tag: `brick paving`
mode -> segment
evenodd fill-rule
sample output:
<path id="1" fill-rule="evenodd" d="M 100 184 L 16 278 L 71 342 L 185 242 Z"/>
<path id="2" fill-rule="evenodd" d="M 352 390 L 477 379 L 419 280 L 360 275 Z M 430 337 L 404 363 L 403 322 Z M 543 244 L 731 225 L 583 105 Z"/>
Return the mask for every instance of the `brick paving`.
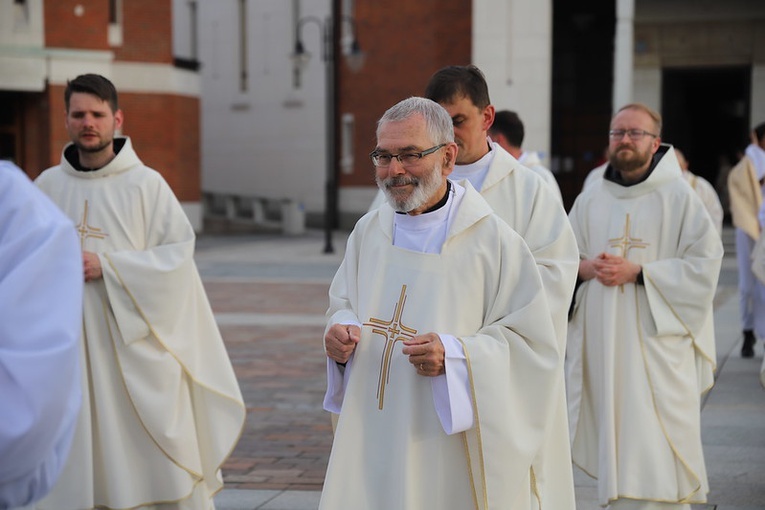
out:
<path id="1" fill-rule="evenodd" d="M 309 232 L 300 238 L 245 236 L 225 239 L 199 238 L 196 259 L 243 392 L 248 411 L 247 424 L 238 445 L 223 468 L 226 487 L 215 499 L 220 510 L 235 510 L 259 508 L 302 510 L 316 509 L 333 437 L 328 414 L 320 408 L 325 386 L 325 361 L 321 343 L 329 282 L 342 257 L 344 238 L 338 233 L 335 243 L 337 254 L 322 254 L 322 232 Z M 715 303 L 718 352 L 718 381 L 702 411 L 702 431 L 710 480 L 710 504 L 693 509 L 748 510 L 765 508 L 765 483 L 762 477 L 765 448 L 763 431 L 765 394 L 758 385 L 756 373 L 762 360 L 759 349 L 755 360 L 742 360 L 738 354 L 740 338 L 736 293 L 736 262 L 732 247 L 732 230 L 725 233 L 726 253 Z M 594 482 L 586 476 L 575 476 L 578 508 L 597 508 Z"/>
<path id="2" fill-rule="evenodd" d="M 255 325 L 222 324 L 220 328 L 241 387 L 248 413 L 244 432 L 232 455 L 222 468 L 227 488 L 283 490 L 321 490 L 332 441 L 332 433 L 329 415 L 321 407 L 325 386 L 325 360 L 321 340 L 324 326 L 318 324 L 326 309 L 329 283 L 303 282 L 258 282 L 206 281 L 205 285 L 214 313 L 298 314 L 316 316 L 317 325 L 284 325 L 264 323 Z"/>

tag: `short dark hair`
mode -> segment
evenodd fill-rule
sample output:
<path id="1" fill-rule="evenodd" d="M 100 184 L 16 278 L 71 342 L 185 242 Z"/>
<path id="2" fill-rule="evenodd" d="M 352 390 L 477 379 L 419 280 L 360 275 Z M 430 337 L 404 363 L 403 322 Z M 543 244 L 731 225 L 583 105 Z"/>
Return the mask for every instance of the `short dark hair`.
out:
<path id="1" fill-rule="evenodd" d="M 491 104 L 487 84 L 483 73 L 474 65 L 466 66 L 448 66 L 441 69 L 432 76 L 426 88 L 425 97 L 442 104 L 450 103 L 461 96 L 468 97 L 477 108 L 483 109 Z"/>
<path id="2" fill-rule="evenodd" d="M 112 82 L 100 75 L 94 74 L 84 74 L 76 77 L 75 79 L 67 81 L 67 85 L 64 94 L 66 109 L 67 113 L 69 110 L 69 103 L 72 93 L 86 93 L 91 94 L 109 103 L 112 112 L 116 112 L 119 108 L 117 91 Z"/>
<path id="3" fill-rule="evenodd" d="M 753 132 L 755 133 L 756 139 L 759 141 L 757 142 L 762 141 L 765 136 L 765 121 L 754 128 Z"/>
<path id="4" fill-rule="evenodd" d="M 503 135 L 512 146 L 521 148 L 525 133 L 523 123 L 516 112 L 507 110 L 497 111 L 493 123 L 489 129 L 489 132 L 495 132 Z"/>

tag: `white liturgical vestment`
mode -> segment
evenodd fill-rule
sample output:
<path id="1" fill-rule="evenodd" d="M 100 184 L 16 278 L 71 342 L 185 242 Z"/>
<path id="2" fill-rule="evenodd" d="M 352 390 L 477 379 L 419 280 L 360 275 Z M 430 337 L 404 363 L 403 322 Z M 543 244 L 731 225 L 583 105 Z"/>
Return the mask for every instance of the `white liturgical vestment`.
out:
<path id="1" fill-rule="evenodd" d="M 518 160 L 522 165 L 538 174 L 555 192 L 562 204 L 563 200 L 560 188 L 554 174 L 548 168 L 543 165 L 537 152 L 531 151 L 523 151 Z"/>
<path id="2" fill-rule="evenodd" d="M 655 157 L 657 164 L 646 181 L 626 187 L 604 178 L 595 182 L 578 197 L 569 215 L 584 259 L 591 259 L 604 252 L 624 257 L 641 266 L 644 282 L 606 287 L 595 279 L 584 281 L 577 291 L 568 340 L 567 369 L 573 461 L 598 481 L 598 501 L 604 506 L 619 498 L 669 503 L 704 503 L 708 489 L 700 432 L 700 396 L 712 386 L 715 363 L 715 349 L 712 306 L 723 253 L 720 237 L 697 194 L 684 182 L 672 147 L 661 145 Z"/>
<path id="3" fill-rule="evenodd" d="M 545 435 L 545 422 L 551 418 L 560 357 L 548 307 L 534 260 L 522 239 L 494 214 L 477 192 L 468 187 L 450 226 L 440 253 L 421 253 L 393 246 L 394 211 L 386 204 L 362 217 L 349 237 L 345 258 L 330 288 L 329 323 L 359 323 L 363 326 L 346 383 L 335 388 L 344 394 L 320 505 L 321 509 L 360 508 L 371 510 L 467 509 L 538 508 L 531 465 Z M 475 423 L 467 432 L 446 435 L 434 407 L 432 378 L 420 376 L 401 351 L 403 340 L 430 332 L 453 335 L 461 342 L 468 370 Z"/>
<path id="4" fill-rule="evenodd" d="M 551 187 L 535 172 L 525 167 L 496 143 L 487 140 L 491 149 L 480 161 L 469 165 L 456 165 L 450 179 L 467 179 L 480 193 L 495 213 L 523 238 L 535 259 L 548 302 L 561 356 L 561 364 L 555 397 L 557 412 L 548 423 L 548 436 L 534 464 L 534 471 L 539 496 L 543 503 L 543 509 L 574 510 L 575 506 L 573 476 L 571 464 L 563 369 L 562 363 L 566 342 L 567 315 L 577 275 L 579 255 L 574 235 L 561 201 Z M 379 192 L 370 211 L 384 202 L 383 194 Z"/>
<path id="5" fill-rule="evenodd" d="M 71 165 L 78 155 L 72 144 L 65 148 L 60 166 L 46 170 L 36 182 L 76 224 L 83 250 L 98 253 L 104 278 L 85 283 L 82 360 L 85 397 L 69 461 L 54 491 L 38 505 L 40 509 L 61 510 L 100 508 L 126 508 L 163 503 L 178 503 L 173 508 L 212 508 L 212 496 L 223 487 L 219 469 L 238 441 L 245 415 L 241 394 L 193 259 L 195 234 L 179 203 L 160 174 L 142 164 L 127 138 L 115 139 L 116 157 L 104 167 L 94 171 L 78 171 Z"/>
<path id="6" fill-rule="evenodd" d="M 479 192 L 498 216 L 523 237 L 536 261 L 550 309 L 561 355 L 561 365 L 555 393 L 556 412 L 547 425 L 547 437 L 533 465 L 542 510 L 575 510 L 574 487 L 570 453 L 563 364 L 563 354 L 566 349 L 567 316 L 577 275 L 579 256 L 575 237 L 561 202 L 552 189 L 537 174 L 525 167 L 496 143 L 491 143 L 492 158 Z M 452 176 L 460 169 L 458 165 Z"/>
<path id="7" fill-rule="evenodd" d="M 714 188 L 711 183 L 702 177 L 698 176 L 687 170 L 682 172 L 683 177 L 699 196 L 711 218 L 715 227 L 720 235 L 722 234 L 722 226 L 724 214 L 720 200 Z"/>

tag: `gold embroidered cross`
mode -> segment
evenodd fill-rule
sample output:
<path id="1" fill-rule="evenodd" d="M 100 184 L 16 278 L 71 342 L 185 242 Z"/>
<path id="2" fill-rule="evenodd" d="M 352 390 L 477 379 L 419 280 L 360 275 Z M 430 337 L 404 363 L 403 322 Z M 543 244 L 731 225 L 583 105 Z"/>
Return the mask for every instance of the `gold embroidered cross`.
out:
<path id="1" fill-rule="evenodd" d="M 384 400 L 385 386 L 389 383 L 390 377 L 390 369 L 392 358 L 393 348 L 397 342 L 413 338 L 417 334 L 417 330 L 403 325 L 401 319 L 406 299 L 406 285 L 402 285 L 400 297 L 395 306 L 393 316 L 390 320 L 386 320 L 375 318 L 371 318 L 363 326 L 372 326 L 372 333 L 379 334 L 385 338 L 385 344 L 381 360 L 377 394 L 378 402 L 378 409 L 382 411 L 384 404 Z"/>
<path id="2" fill-rule="evenodd" d="M 624 258 L 628 258 L 629 250 L 633 248 L 645 248 L 649 243 L 641 241 L 643 239 L 631 237 L 630 232 L 631 228 L 630 215 L 627 213 L 625 223 L 624 232 L 622 237 L 609 239 L 609 247 L 618 248 L 621 250 L 621 256 Z"/>
<path id="3" fill-rule="evenodd" d="M 85 200 L 83 216 L 76 228 L 80 236 L 81 244 L 82 248 L 86 239 L 91 237 L 99 239 L 105 238 L 108 234 L 103 233 L 102 229 L 90 226 L 88 223 L 88 201 Z"/>
<path id="4" fill-rule="evenodd" d="M 633 248 L 645 248 L 650 244 L 646 242 L 643 242 L 641 238 L 636 238 L 631 236 L 630 233 L 631 228 L 630 215 L 627 213 L 624 229 L 622 237 L 609 239 L 609 247 L 613 248 L 617 248 L 621 250 L 621 256 L 626 259 L 628 258 L 629 250 Z M 619 285 L 621 292 L 625 291 L 623 285 Z"/>

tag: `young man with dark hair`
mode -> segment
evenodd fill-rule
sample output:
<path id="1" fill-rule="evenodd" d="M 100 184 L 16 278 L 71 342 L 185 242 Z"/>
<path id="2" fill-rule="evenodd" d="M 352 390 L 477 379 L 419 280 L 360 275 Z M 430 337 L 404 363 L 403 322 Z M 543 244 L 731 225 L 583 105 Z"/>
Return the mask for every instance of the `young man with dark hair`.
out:
<path id="1" fill-rule="evenodd" d="M 64 148 L 60 164 L 43 172 L 36 182 L 76 224 L 81 246 L 85 285 L 82 324 L 82 360 L 84 397 L 71 454 L 58 483 L 49 496 L 38 504 L 40 509 L 133 508 L 211 510 L 214 506 L 212 496 L 223 487 L 220 468 L 236 444 L 244 422 L 245 412 L 241 394 L 193 259 L 195 234 L 178 200 L 160 174 L 141 163 L 128 137 L 115 136 L 123 121 L 114 86 L 105 77 L 89 74 L 70 80 L 66 90 L 66 128 L 72 143 Z"/>
<path id="2" fill-rule="evenodd" d="M 562 360 L 565 352 L 567 315 L 576 279 L 579 256 L 574 235 L 562 204 L 555 192 L 534 172 L 523 165 L 487 135 L 495 119 L 495 108 L 490 102 L 488 88 L 482 72 L 475 65 L 446 67 L 434 73 L 426 88 L 426 96 L 442 105 L 452 118 L 455 140 L 459 148 L 451 179 L 468 181 L 489 204 L 497 215 L 523 237 L 535 259 L 550 309 L 550 319 L 555 329 Z M 547 424 L 545 440 L 533 463 L 530 475 L 535 480 L 535 490 L 543 508 L 575 509 L 573 478 L 570 455 L 563 368 L 562 361 L 558 369 L 558 384 L 551 402 L 546 402 L 556 410 Z"/>

